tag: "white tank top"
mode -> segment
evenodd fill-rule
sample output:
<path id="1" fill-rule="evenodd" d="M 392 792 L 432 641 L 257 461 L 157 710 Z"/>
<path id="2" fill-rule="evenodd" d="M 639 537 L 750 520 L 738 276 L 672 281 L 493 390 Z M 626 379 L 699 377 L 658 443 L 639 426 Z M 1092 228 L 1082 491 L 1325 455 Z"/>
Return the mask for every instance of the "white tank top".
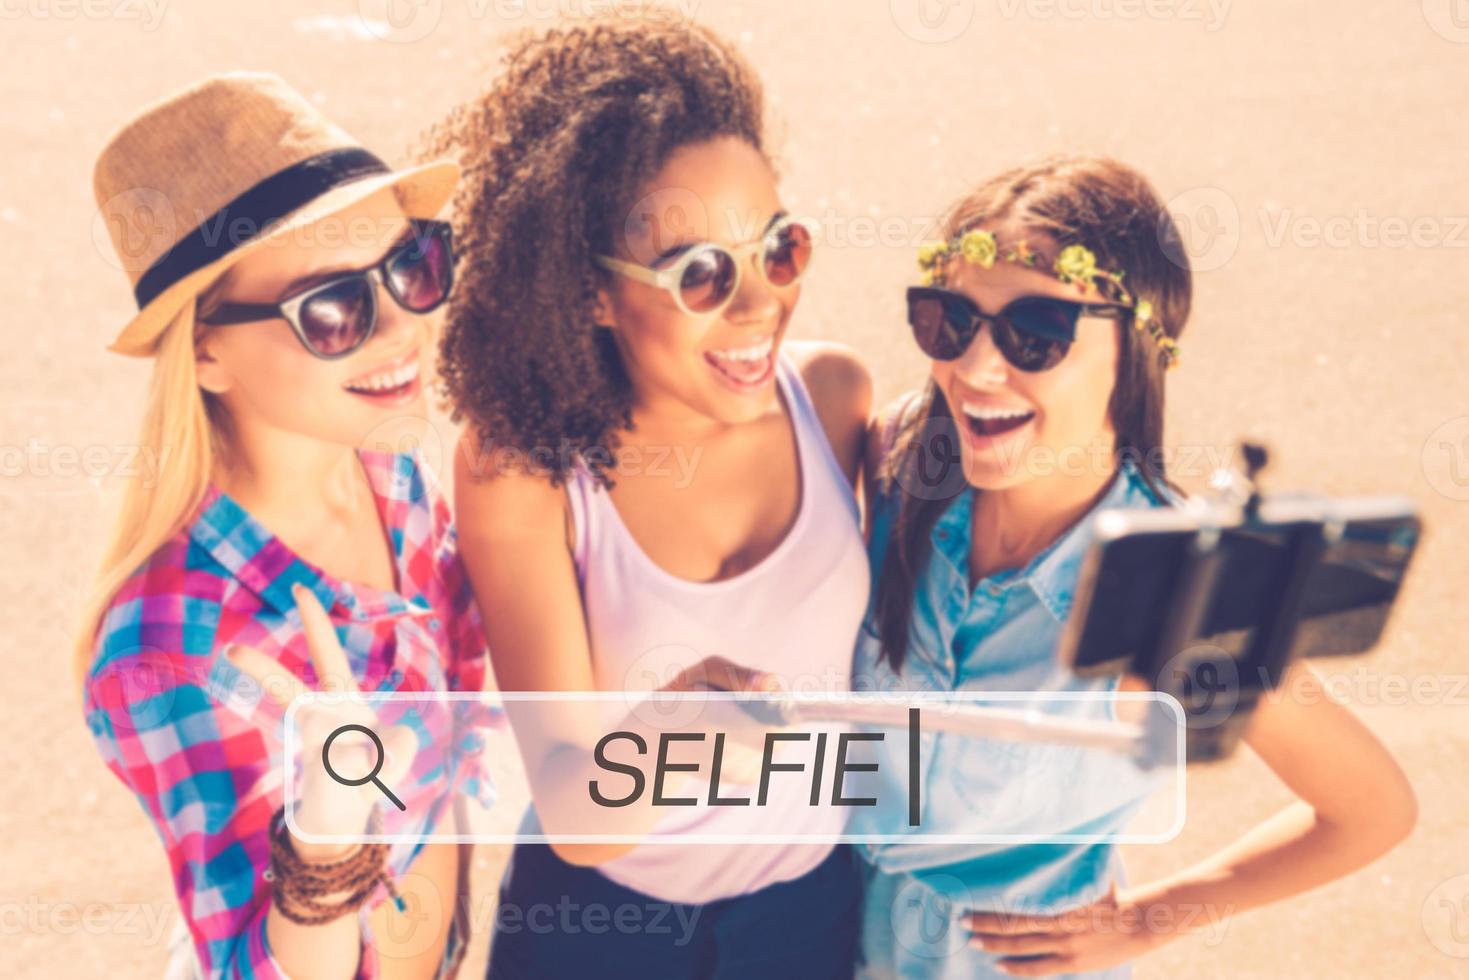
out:
<path id="1" fill-rule="evenodd" d="M 582 466 L 572 473 L 567 486 L 575 527 L 575 563 L 581 587 L 596 682 L 601 690 L 651 690 L 709 655 L 778 675 L 791 691 L 849 690 L 853 648 L 869 597 L 870 575 L 854 491 L 832 451 L 797 370 L 783 355 L 777 363 L 777 385 L 794 428 L 802 483 L 798 514 L 786 537 L 761 562 L 731 578 L 703 584 L 675 577 L 653 562 L 627 530 L 607 493 Z M 745 894 L 805 874 L 831 853 L 831 843 L 659 844 L 644 845 L 598 868 L 611 880 L 665 901 L 703 903 Z M 658 833 L 747 834 L 762 826 L 797 835 L 841 834 L 846 815 L 832 807 L 809 807 L 809 783 L 795 777 L 783 782 L 775 777 L 766 806 L 673 808 L 659 820 Z"/>

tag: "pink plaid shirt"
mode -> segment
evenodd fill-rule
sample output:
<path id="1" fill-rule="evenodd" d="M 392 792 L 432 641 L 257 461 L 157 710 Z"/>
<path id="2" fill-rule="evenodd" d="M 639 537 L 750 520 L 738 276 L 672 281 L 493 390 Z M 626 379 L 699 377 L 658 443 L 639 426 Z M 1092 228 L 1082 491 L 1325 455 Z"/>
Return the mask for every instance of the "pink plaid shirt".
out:
<path id="1" fill-rule="evenodd" d="M 449 508 L 417 455 L 360 453 L 394 552 L 399 588 L 395 593 L 335 581 L 301 559 L 218 488 L 211 488 L 188 526 L 156 552 L 120 589 L 102 622 L 84 694 L 88 722 L 107 766 L 135 793 L 163 841 L 182 913 L 190 931 L 204 977 L 283 977 L 268 947 L 265 925 L 270 904 L 268 823 L 283 801 L 282 712 L 221 653 L 232 643 L 244 643 L 274 657 L 308 685 L 316 686 L 291 588 L 296 582 L 311 588 L 331 617 L 363 692 L 481 691 L 487 670 L 484 638 L 458 554 Z M 429 700 L 409 709 L 420 732 L 419 753 L 404 786 L 394 788 L 409 809 L 392 833 L 429 832 L 440 819 L 450 819 L 455 795 L 493 803 L 493 791 L 479 751 L 485 742 L 475 728 L 500 722 L 488 709 L 469 713 Z M 398 844 L 391 849 L 391 871 L 402 875 L 422 844 Z M 378 973 L 370 944 L 365 941 L 359 977 Z M 386 894 L 382 888 L 360 913 L 361 921 Z M 451 957 L 467 938 L 451 940 Z"/>

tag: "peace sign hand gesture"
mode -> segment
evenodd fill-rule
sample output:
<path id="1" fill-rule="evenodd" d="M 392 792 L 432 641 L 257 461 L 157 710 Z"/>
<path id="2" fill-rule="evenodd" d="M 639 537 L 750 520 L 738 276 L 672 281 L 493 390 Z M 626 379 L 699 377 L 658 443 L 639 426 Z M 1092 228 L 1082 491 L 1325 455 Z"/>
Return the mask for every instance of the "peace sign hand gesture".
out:
<path id="1" fill-rule="evenodd" d="M 342 697 L 314 698 L 298 707 L 295 717 L 300 750 L 301 782 L 293 817 L 295 824 L 312 837 L 363 835 L 374 808 L 385 797 L 404 808 L 391 789 L 409 773 L 416 749 L 416 734 L 405 725 L 382 727 L 373 709 L 354 696 L 361 693 L 328 615 L 313 593 L 299 584 L 292 587 L 308 645 L 308 653 L 322 691 L 340 693 Z M 256 681 L 283 708 L 311 690 L 273 658 L 249 646 L 235 645 L 226 652 L 232 662 Z M 356 844 L 306 842 L 292 833 L 292 844 L 301 859 L 316 862 L 330 860 L 352 850 Z"/>

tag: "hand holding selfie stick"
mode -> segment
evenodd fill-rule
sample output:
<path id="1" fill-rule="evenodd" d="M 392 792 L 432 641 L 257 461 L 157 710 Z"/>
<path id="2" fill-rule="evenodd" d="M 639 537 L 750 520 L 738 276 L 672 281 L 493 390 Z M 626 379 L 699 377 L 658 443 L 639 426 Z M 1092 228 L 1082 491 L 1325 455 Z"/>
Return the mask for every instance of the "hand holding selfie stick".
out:
<path id="1" fill-rule="evenodd" d="M 1301 656 L 1365 653 L 1378 643 L 1422 531 L 1416 508 L 1410 499 L 1382 497 L 1339 499 L 1316 495 L 1262 493 L 1258 477 L 1270 458 L 1263 446 L 1245 444 L 1242 471 L 1222 470 L 1211 479 L 1212 493 L 1177 507 L 1106 511 L 1097 518 L 1095 542 L 1083 566 L 1071 620 L 1059 651 L 1061 662 L 1085 677 L 1134 673 L 1179 701 L 1187 715 L 1189 761 L 1227 757 L 1236 745 L 1261 697 L 1281 684 L 1291 663 Z"/>
<path id="2" fill-rule="evenodd" d="M 1243 472 L 1222 470 L 1212 479 L 1213 495 L 1178 508 L 1110 512 L 1079 585 L 1070 634 L 1062 641 L 1061 661 L 1085 677 L 1130 673 L 1149 679 L 1153 689 L 1176 698 L 1186 714 L 1188 761 L 1222 759 L 1235 748 L 1260 697 L 1278 685 L 1296 656 L 1365 652 L 1374 645 L 1395 599 L 1421 528 L 1412 502 L 1390 499 L 1334 500 L 1322 497 L 1266 497 L 1258 480 L 1270 457 L 1263 445 L 1243 445 Z M 1152 711 L 1143 725 L 1049 717 L 1038 712 L 946 702 L 921 715 L 924 730 L 1011 741 L 1068 745 L 1127 753 L 1146 769 L 1173 758 L 1178 726 L 1168 712 Z M 911 704 L 821 700 L 769 694 L 742 699 L 738 706 L 762 724 L 775 727 L 836 722 L 905 729 Z M 1350 616 L 1365 624 L 1347 634 L 1338 628 Z M 1137 592 L 1143 570 L 1153 573 L 1142 593 Z"/>

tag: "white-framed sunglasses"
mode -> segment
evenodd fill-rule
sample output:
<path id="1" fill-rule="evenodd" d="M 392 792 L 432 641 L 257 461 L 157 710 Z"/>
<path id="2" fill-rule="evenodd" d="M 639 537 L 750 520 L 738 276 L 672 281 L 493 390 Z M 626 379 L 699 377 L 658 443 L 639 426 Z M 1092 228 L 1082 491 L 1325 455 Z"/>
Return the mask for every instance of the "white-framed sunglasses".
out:
<path id="1" fill-rule="evenodd" d="M 786 215 L 774 222 L 759 239 L 733 246 L 704 242 L 685 249 L 667 268 L 652 268 L 602 255 L 594 256 L 601 267 L 635 280 L 667 291 L 683 313 L 695 316 L 710 316 L 722 311 L 737 293 L 742 279 L 743 257 L 757 250 L 760 256 L 758 268 L 765 281 L 775 288 L 788 287 L 796 283 L 808 270 L 819 226 L 814 219 Z"/>

